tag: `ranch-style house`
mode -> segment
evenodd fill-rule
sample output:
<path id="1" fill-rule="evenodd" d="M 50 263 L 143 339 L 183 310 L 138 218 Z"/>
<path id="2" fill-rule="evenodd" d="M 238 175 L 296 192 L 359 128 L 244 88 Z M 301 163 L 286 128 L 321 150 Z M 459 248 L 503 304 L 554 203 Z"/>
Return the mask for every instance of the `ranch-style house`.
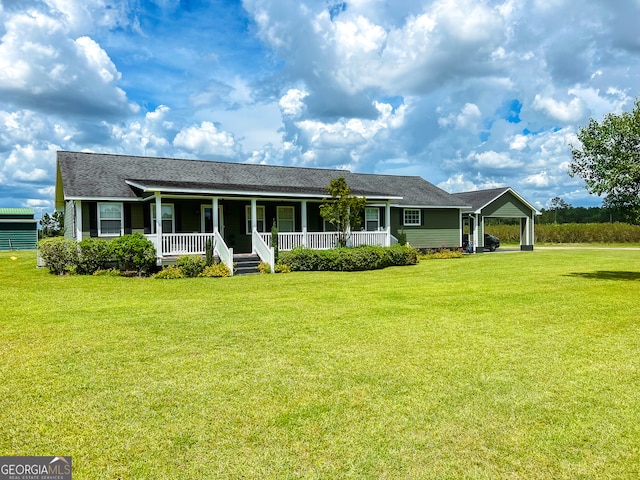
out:
<path id="1" fill-rule="evenodd" d="M 336 245 L 337 235 L 330 224 L 324 222 L 320 214 L 320 204 L 328 197 L 326 189 L 332 179 L 344 177 L 353 194 L 367 198 L 361 230 L 350 232 L 349 242 L 353 245 L 391 245 L 397 242 L 398 233 L 402 231 L 411 245 L 420 248 L 459 247 L 462 243 L 463 215 L 471 211 L 472 204 L 439 188 L 420 177 L 353 173 L 349 171 L 222 162 L 60 151 L 57 155 L 56 208 L 65 210 L 65 236 L 78 240 L 89 237 L 110 238 L 139 231 L 153 242 L 160 262 L 180 255 L 204 253 L 207 239 L 211 238 L 221 261 L 232 265 L 234 253 L 257 253 L 263 261 L 273 261 L 269 255 L 272 224 L 277 225 L 279 249 L 287 250 L 300 246 L 318 249 L 331 248 Z"/>

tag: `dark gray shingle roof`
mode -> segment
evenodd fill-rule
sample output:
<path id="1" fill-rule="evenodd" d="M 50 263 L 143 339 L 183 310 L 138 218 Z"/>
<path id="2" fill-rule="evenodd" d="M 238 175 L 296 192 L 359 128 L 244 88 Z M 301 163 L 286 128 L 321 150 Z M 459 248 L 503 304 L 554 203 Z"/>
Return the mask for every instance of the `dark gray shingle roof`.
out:
<path id="1" fill-rule="evenodd" d="M 455 193 L 453 195 L 459 198 L 472 207 L 471 211 L 477 211 L 484 207 L 511 189 L 508 187 L 501 187 L 492 189 Z"/>
<path id="2" fill-rule="evenodd" d="M 72 152 L 58 152 L 58 167 L 63 186 L 65 198 L 103 198 L 136 199 L 141 192 L 133 186 L 153 187 L 165 191 L 183 190 L 205 192 L 253 192 L 260 192 L 273 195 L 325 195 L 325 188 L 332 178 L 344 177 L 354 194 L 383 199 L 393 198 L 392 203 L 401 205 L 441 207 L 464 207 L 467 203 L 417 176 L 402 176 L 352 173 L 348 171 L 324 169 L 261 165 L 211 161 Z"/>

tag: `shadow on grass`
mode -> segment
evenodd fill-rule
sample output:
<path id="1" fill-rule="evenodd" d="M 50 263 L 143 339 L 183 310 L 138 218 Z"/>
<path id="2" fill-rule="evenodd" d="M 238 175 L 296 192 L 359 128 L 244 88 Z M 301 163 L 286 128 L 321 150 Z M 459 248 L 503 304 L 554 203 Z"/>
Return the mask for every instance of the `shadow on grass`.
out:
<path id="1" fill-rule="evenodd" d="M 595 271 L 597 272 L 573 273 L 567 275 L 567 276 L 579 278 L 602 280 L 611 280 L 634 281 L 640 281 L 640 272 L 622 271 Z"/>

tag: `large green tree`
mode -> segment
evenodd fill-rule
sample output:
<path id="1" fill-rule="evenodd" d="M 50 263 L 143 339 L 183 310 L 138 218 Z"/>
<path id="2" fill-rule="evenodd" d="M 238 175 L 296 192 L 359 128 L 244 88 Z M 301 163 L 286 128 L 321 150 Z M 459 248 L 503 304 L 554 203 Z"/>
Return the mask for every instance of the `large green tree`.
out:
<path id="1" fill-rule="evenodd" d="M 640 100 L 636 99 L 634 109 L 630 112 L 624 112 L 620 114 L 608 114 L 601 123 L 591 118 L 589 124 L 579 130 L 578 135 L 581 146 L 571 146 L 573 160 L 570 166 L 569 175 L 581 177 L 586 183 L 586 188 L 592 193 L 605 197 L 604 206 L 624 212 L 627 220 L 633 223 L 640 223 Z"/>
<path id="2" fill-rule="evenodd" d="M 554 223 L 558 223 L 558 211 L 564 211 L 573 206 L 566 202 L 560 197 L 557 196 L 550 200 L 549 205 L 549 210 L 554 211 Z M 562 222 L 562 214 L 561 216 L 561 224 Z"/>
<path id="3" fill-rule="evenodd" d="M 44 213 L 40 221 L 41 230 L 40 232 L 41 238 L 45 238 L 57 236 L 64 235 L 64 214 L 59 211 L 54 211 L 54 213 L 50 215 L 49 213 Z"/>
<path id="4" fill-rule="evenodd" d="M 331 198 L 324 200 L 320 207 L 320 213 L 323 219 L 336 227 L 338 234 L 338 240 L 339 246 L 346 246 L 349 238 L 349 230 L 359 228 L 362 222 L 362 213 L 366 204 L 366 198 L 356 196 L 351 194 L 351 190 L 343 176 L 332 180 L 326 189 Z"/>

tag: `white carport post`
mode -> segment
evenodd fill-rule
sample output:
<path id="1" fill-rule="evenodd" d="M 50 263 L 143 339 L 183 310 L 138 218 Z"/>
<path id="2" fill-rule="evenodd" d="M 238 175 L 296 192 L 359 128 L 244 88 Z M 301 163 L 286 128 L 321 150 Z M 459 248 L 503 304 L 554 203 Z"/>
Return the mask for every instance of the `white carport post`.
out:
<path id="1" fill-rule="evenodd" d="M 156 250 L 158 259 L 161 259 L 163 257 L 162 236 L 162 200 L 160 192 L 154 192 L 155 200 L 155 210 L 156 246 Z"/>
<path id="2" fill-rule="evenodd" d="M 535 240 L 535 221 L 533 212 L 530 218 L 529 216 L 529 220 L 531 223 L 531 229 L 530 227 L 531 233 L 531 241 L 530 245 L 533 247 Z"/>
<path id="3" fill-rule="evenodd" d="M 83 228 L 82 221 L 82 203 L 80 200 L 76 200 L 75 203 L 76 208 L 75 209 L 75 215 L 76 231 L 74 232 L 75 238 L 78 242 L 82 240 L 82 232 Z"/>
<path id="4" fill-rule="evenodd" d="M 307 245 L 307 234 L 308 228 L 307 221 L 307 200 L 301 200 L 301 213 L 302 235 L 302 244 L 305 248 Z"/>
<path id="5" fill-rule="evenodd" d="M 478 229 L 479 231 L 480 227 L 478 224 L 478 216 L 477 214 L 475 215 L 469 215 L 469 218 L 473 220 L 473 249 L 475 253 L 475 250 L 478 246 Z"/>
<path id="6" fill-rule="evenodd" d="M 520 245 L 521 247 L 525 245 L 527 246 L 531 245 L 531 237 L 530 226 L 529 221 L 530 223 L 530 217 L 524 217 L 520 219 Z"/>
<path id="7" fill-rule="evenodd" d="M 389 247 L 390 245 L 391 247 L 391 207 L 389 202 L 387 202 L 385 206 L 385 229 L 387 233 L 385 241 L 385 246 Z"/>
<path id="8" fill-rule="evenodd" d="M 480 250 L 479 249 L 479 231 L 480 227 L 479 223 L 478 214 L 474 214 L 471 218 L 473 218 L 474 225 L 473 246 L 475 252 L 482 251 Z M 483 226 L 482 224 L 482 229 L 484 232 L 484 220 L 482 220 Z"/>

